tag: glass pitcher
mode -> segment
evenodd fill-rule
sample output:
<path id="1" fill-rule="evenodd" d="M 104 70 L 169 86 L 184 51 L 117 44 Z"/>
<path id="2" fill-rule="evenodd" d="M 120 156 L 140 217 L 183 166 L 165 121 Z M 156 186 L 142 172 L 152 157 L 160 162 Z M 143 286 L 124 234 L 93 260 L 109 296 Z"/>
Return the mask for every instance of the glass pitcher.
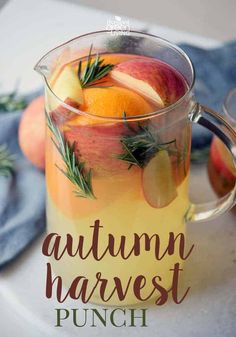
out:
<path id="1" fill-rule="evenodd" d="M 153 277 L 158 274 L 162 281 L 162 286 L 168 288 L 171 282 L 170 270 L 176 262 L 182 265 L 183 261 L 177 251 L 160 260 L 153 255 L 159 239 L 162 249 L 167 246 L 170 233 L 177 235 L 185 232 L 186 221 L 211 220 L 232 207 L 235 202 L 236 187 L 226 196 L 216 201 L 205 204 L 193 204 L 189 199 L 189 180 L 191 137 L 191 123 L 197 123 L 210 130 L 226 144 L 236 164 L 236 134 L 229 124 L 218 114 L 196 102 L 193 94 L 194 70 L 189 57 L 178 47 L 163 39 L 149 34 L 131 31 L 128 36 L 112 35 L 110 31 L 100 31 L 80 36 L 50 51 L 37 64 L 35 68 L 43 77 L 45 86 L 45 102 L 47 127 L 46 156 L 47 209 L 47 232 L 59 234 L 65 244 L 68 233 L 75 242 L 81 236 L 84 241 L 83 249 L 88 252 L 96 229 L 96 245 L 98 255 L 106 251 L 109 239 L 110 254 L 104 254 L 103 258 L 97 260 L 90 253 L 86 258 L 65 256 L 58 261 L 52 259 L 53 269 L 56 275 L 61 275 L 65 286 L 69 287 L 73 279 L 80 274 L 89 280 L 92 288 L 96 282 L 98 273 L 108 280 L 106 292 L 111 293 L 114 286 L 114 278 L 118 276 L 125 286 L 129 283 L 130 277 L 134 278 L 141 274 L 146 277 L 146 284 L 143 288 L 143 299 L 151 293 Z M 104 55 L 109 62 L 115 64 L 129 58 L 141 56 L 155 58 L 173 67 L 184 79 L 187 85 L 187 90 L 176 102 L 153 112 L 148 112 L 144 106 L 140 116 L 105 116 L 82 110 L 77 97 L 62 97 L 54 90 L 55 84 L 66 65 L 77 65 L 88 56 L 92 45 L 92 54 Z M 113 305 L 128 305 L 141 302 L 134 295 L 133 288 L 129 287 L 122 302 L 116 291 L 107 303 Z M 104 303 L 96 289 L 90 300 L 97 303 Z M 133 254 L 134 240 L 138 241 L 139 253 Z M 102 90 L 110 90 L 106 88 L 100 88 L 98 100 L 103 98 Z M 158 295 L 154 294 L 151 299 L 155 300 Z"/>
<path id="2" fill-rule="evenodd" d="M 229 152 L 222 141 L 218 138 L 214 136 L 211 146 L 210 155 L 208 163 L 208 172 L 210 181 L 213 188 L 216 193 L 220 196 L 224 195 L 231 191 L 235 183 L 236 177 L 236 171 L 231 157 Z M 234 129 L 236 129 L 236 88 L 233 88 L 228 94 L 224 100 L 223 109 L 224 116 Z M 236 214 L 236 207 L 232 207 L 232 211 Z"/>

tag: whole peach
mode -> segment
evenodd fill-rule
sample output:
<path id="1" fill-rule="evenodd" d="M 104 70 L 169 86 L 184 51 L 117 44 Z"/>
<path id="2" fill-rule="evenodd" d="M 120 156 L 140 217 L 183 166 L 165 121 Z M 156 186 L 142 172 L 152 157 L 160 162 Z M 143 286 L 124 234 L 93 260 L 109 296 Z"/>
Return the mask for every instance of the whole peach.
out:
<path id="1" fill-rule="evenodd" d="M 38 168 L 44 170 L 45 166 L 45 124 L 44 101 L 44 96 L 39 96 L 32 101 L 24 111 L 22 115 L 19 127 L 19 132 L 18 134 L 20 147 L 25 156 Z"/>

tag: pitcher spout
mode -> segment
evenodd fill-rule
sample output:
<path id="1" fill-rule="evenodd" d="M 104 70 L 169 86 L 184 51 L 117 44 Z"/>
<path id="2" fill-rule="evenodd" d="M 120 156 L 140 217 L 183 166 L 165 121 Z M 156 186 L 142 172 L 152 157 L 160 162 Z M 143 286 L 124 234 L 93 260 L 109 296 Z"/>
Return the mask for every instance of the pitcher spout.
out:
<path id="1" fill-rule="evenodd" d="M 50 73 L 50 69 L 45 59 L 45 55 L 44 57 L 40 59 L 34 67 L 34 70 L 39 73 L 39 74 L 45 78 L 48 77 L 49 73 Z"/>

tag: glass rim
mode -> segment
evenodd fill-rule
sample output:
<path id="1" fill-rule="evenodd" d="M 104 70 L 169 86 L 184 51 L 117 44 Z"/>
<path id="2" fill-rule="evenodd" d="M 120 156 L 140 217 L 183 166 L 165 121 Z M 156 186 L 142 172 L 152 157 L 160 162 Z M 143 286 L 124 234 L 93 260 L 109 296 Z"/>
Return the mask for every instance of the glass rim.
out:
<path id="1" fill-rule="evenodd" d="M 223 111 L 226 116 L 230 119 L 231 123 L 236 123 L 236 116 L 232 116 L 232 115 L 228 106 L 229 101 L 233 94 L 236 98 L 236 87 L 233 87 L 226 95 L 223 102 Z M 235 108 L 236 110 L 236 107 Z"/>
<path id="2" fill-rule="evenodd" d="M 175 51 L 186 60 L 189 66 L 191 73 L 191 83 L 188 84 L 188 87 L 184 95 L 179 98 L 176 102 L 168 106 L 149 113 L 133 116 L 127 116 L 125 119 L 127 121 L 137 121 L 151 118 L 165 114 L 181 105 L 182 102 L 189 96 L 192 91 L 195 81 L 195 70 L 192 62 L 189 56 L 184 52 L 182 48 L 178 47 L 176 44 L 172 43 L 166 39 L 153 34 L 132 30 L 129 31 L 129 33 L 138 35 L 151 39 L 158 41 L 165 44 L 170 48 Z M 117 117 L 96 115 L 88 112 L 83 111 L 72 106 L 66 103 L 57 96 L 52 89 L 46 77 L 40 70 L 40 64 L 53 52 L 77 40 L 91 36 L 97 35 L 101 35 L 112 32 L 109 30 L 100 30 L 91 32 L 79 35 L 67 41 L 52 49 L 42 56 L 39 61 L 35 64 L 34 70 L 40 73 L 43 77 L 45 81 L 47 87 L 56 100 L 58 100 L 63 107 L 79 115 L 82 115 L 91 118 L 100 120 L 119 121 L 124 121 L 124 118 L 125 117 Z"/>

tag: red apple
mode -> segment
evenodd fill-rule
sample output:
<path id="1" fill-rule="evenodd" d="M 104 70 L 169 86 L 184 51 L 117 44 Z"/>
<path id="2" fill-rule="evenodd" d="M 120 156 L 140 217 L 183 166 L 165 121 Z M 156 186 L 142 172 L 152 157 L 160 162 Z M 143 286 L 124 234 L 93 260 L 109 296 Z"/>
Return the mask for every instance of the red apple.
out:
<path id="1" fill-rule="evenodd" d="M 135 59 L 123 62 L 115 66 L 110 75 L 113 79 L 145 96 L 156 103 L 161 108 L 175 102 L 182 96 L 183 96 L 187 88 L 185 80 L 173 67 L 158 60 L 150 59 L 146 58 Z"/>
<path id="2" fill-rule="evenodd" d="M 157 152 L 155 156 L 150 160 L 144 169 L 142 173 L 142 185 L 144 197 L 151 207 L 158 208 L 162 208 L 166 206 L 172 202 L 177 196 L 177 192 L 172 172 L 172 167 L 170 158 L 166 149 L 161 151 Z"/>
<path id="3" fill-rule="evenodd" d="M 60 105 L 54 109 L 54 110 L 50 112 L 51 117 L 54 123 L 58 124 L 56 125 L 61 125 L 72 118 L 74 115 L 75 117 L 75 113 L 71 111 L 67 108 L 61 105 Z M 68 105 L 78 109 L 79 108 L 79 104 L 68 97 L 68 98 L 65 99 L 65 103 Z"/>
<path id="4" fill-rule="evenodd" d="M 23 113 L 22 116 L 19 127 L 19 144 L 24 155 L 36 166 L 41 169 L 44 169 L 45 165 L 45 119 L 44 104 L 44 100 L 43 96 L 39 96 L 30 103 Z"/>
<path id="5" fill-rule="evenodd" d="M 229 152 L 224 145 L 219 139 L 215 138 L 214 139 L 212 143 L 210 151 L 210 155 L 212 163 L 216 168 L 218 172 L 220 172 L 223 176 L 229 180 L 234 181 L 236 178 L 236 171 L 233 163 L 232 158 Z"/>
<path id="6" fill-rule="evenodd" d="M 61 102 L 57 99 L 58 97 L 61 101 L 65 101 L 67 99 L 77 103 L 77 106 L 84 104 L 83 93 L 82 89 L 75 67 L 74 69 L 71 65 L 67 65 L 63 67 L 58 71 L 57 68 L 49 80 L 49 83 L 53 92 L 57 98 L 49 92 L 47 96 L 47 110 L 51 111 L 56 109 Z"/>
<path id="7" fill-rule="evenodd" d="M 65 139 L 69 141 L 71 145 L 74 144 L 78 157 L 85 162 L 87 167 L 92 168 L 96 174 L 111 173 L 118 172 L 121 170 L 128 170 L 129 164 L 116 158 L 116 155 L 123 152 L 123 148 L 121 142 L 120 142 L 122 135 L 127 134 L 127 127 L 122 123 L 113 123 L 108 125 L 104 124 L 80 125 L 68 126 L 68 130 L 65 131 Z"/>

